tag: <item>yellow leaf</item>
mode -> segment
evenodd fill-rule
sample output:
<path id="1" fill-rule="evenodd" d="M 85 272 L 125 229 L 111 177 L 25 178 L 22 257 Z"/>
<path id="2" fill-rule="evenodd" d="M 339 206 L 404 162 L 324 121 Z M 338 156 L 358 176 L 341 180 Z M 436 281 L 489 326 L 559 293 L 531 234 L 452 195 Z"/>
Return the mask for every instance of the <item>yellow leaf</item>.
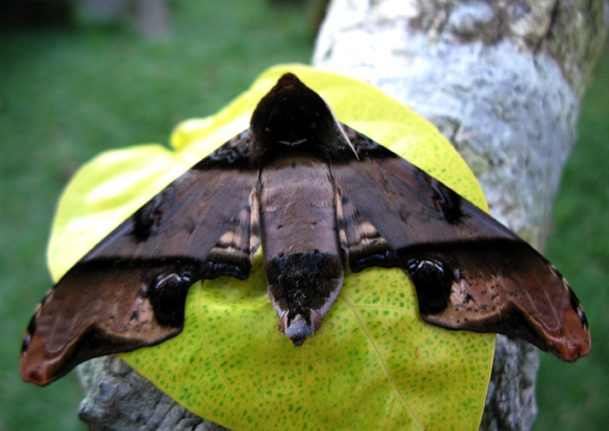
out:
<path id="1" fill-rule="evenodd" d="M 424 323 L 419 317 L 415 290 L 409 278 L 401 270 L 372 268 L 357 274 L 347 274 L 341 294 L 324 320 L 322 329 L 297 349 L 277 328 L 277 317 L 267 296 L 261 257 L 256 255 L 252 276 L 244 282 L 225 277 L 193 285 L 187 298 L 185 329 L 180 335 L 157 346 L 121 355 L 127 362 L 175 400 L 197 414 L 235 430 L 465 430 L 477 430 L 482 413 L 494 350 L 494 336 L 444 330 Z M 461 157 L 430 123 L 371 86 L 346 77 L 293 64 L 274 67 L 260 76 L 252 87 L 215 116 L 184 122 L 174 131 L 171 142 L 177 153 L 156 145 L 140 146 L 102 154 L 81 169 L 67 187 L 59 205 L 49 247 L 49 264 L 56 279 L 118 224 L 190 166 L 248 126 L 249 118 L 257 103 L 284 72 L 291 71 L 328 101 L 341 121 L 376 140 L 434 176 L 481 207 L 486 206 L 482 191 Z"/>

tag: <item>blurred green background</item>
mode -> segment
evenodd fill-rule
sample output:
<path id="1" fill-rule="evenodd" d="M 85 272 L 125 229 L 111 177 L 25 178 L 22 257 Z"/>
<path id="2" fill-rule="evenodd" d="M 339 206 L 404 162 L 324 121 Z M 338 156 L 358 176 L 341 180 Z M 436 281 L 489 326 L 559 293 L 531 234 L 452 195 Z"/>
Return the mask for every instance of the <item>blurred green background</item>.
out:
<path id="1" fill-rule="evenodd" d="M 55 204 L 62 189 L 77 167 L 101 151 L 137 143 L 166 142 L 173 127 L 183 119 L 211 115 L 245 89 L 260 72 L 277 63 L 309 62 L 313 47 L 316 21 L 316 7 L 304 1 L 276 2 L 258 0 L 191 1 L 171 0 L 169 25 L 153 33 L 138 25 L 146 20 L 129 9 L 116 14 L 73 14 L 68 10 L 55 9 L 41 17 L 18 10 L 21 24 L 16 27 L 3 9 L 0 15 L 0 62 L 0 430 L 85 430 L 76 415 L 82 394 L 74 373 L 43 389 L 22 382 L 17 368 L 22 335 L 34 308 L 51 284 L 45 262 L 45 248 Z M 543 353 L 538 389 L 539 418 L 533 430 L 606 430 L 609 422 L 609 314 L 604 312 L 609 300 L 609 190 L 605 165 L 609 159 L 609 51 L 605 51 L 597 69 L 595 79 L 585 101 L 579 128 L 580 137 L 567 166 L 555 209 L 553 231 L 547 247 L 547 255 L 570 281 L 586 309 L 594 337 L 592 355 L 574 364 L 565 364 Z"/>

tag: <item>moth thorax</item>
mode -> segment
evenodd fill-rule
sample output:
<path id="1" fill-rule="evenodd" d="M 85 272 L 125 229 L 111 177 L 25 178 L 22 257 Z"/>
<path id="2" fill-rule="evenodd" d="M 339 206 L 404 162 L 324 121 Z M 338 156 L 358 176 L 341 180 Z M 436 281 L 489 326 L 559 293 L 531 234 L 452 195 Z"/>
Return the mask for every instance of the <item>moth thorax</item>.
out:
<path id="1" fill-rule="evenodd" d="M 259 163 L 270 157 L 287 153 L 300 153 L 319 154 L 320 157 L 327 158 L 326 154 L 333 146 L 337 135 L 334 117 L 322 98 L 299 81 L 294 75 L 286 74 L 269 93 L 260 102 L 252 115 L 250 123 L 254 138 L 251 149 L 253 160 Z"/>

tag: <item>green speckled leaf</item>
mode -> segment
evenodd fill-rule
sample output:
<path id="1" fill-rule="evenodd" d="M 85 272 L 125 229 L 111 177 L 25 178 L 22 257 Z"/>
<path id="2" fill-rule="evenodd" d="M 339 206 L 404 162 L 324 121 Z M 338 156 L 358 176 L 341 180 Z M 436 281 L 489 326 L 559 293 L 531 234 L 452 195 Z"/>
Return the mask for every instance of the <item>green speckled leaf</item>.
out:
<path id="1" fill-rule="evenodd" d="M 128 363 L 181 404 L 201 416 L 236 430 L 350 430 L 354 429 L 419 430 L 478 430 L 493 356 L 494 336 L 444 330 L 424 323 L 418 315 L 416 295 L 410 280 L 402 271 L 375 268 L 347 276 L 341 294 L 323 322 L 323 328 L 298 349 L 277 328 L 277 317 L 267 296 L 260 255 L 256 256 L 253 274 L 246 282 L 225 278 L 194 284 L 188 296 L 185 329 L 180 335 L 157 346 L 121 355 Z M 185 122 L 174 132 L 171 142 L 177 153 L 153 144 L 105 153 L 84 166 L 70 183 L 61 199 L 49 247 L 49 261 L 54 278 L 58 278 L 103 236 L 188 167 L 246 127 L 255 105 L 285 71 L 291 71 L 328 101 L 341 121 L 392 149 L 482 207 L 486 205 L 480 188 L 460 156 L 432 125 L 402 105 L 365 83 L 300 65 L 282 65 L 266 71 L 249 90 L 213 117 Z"/>

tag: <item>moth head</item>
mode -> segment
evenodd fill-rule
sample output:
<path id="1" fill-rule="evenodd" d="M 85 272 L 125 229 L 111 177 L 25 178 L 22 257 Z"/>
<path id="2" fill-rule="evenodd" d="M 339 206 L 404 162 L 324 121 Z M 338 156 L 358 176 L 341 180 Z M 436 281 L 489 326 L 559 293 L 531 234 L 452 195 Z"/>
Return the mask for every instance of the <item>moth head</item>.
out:
<path id="1" fill-rule="evenodd" d="M 259 103 L 252 116 L 250 124 L 254 137 L 251 150 L 252 157 L 256 161 L 281 154 L 304 153 L 312 154 L 323 159 L 327 159 L 330 152 L 334 149 L 337 130 L 334 118 L 325 101 L 317 94 L 306 86 L 293 74 L 287 73 L 281 77 L 277 83 L 271 90 Z"/>

